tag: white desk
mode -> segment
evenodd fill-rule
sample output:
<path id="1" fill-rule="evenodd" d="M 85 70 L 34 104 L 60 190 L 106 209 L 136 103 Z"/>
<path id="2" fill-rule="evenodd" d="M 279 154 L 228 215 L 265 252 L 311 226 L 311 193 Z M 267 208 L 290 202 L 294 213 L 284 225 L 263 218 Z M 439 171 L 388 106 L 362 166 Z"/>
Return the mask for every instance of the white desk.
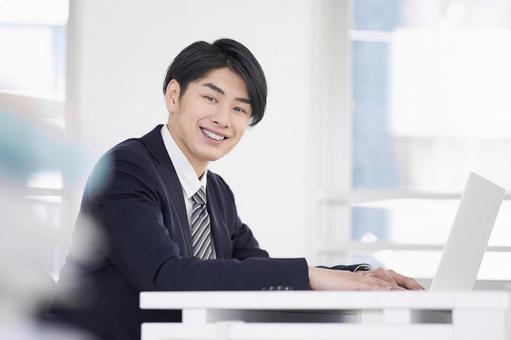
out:
<path id="1" fill-rule="evenodd" d="M 143 309 L 183 309 L 183 320 L 178 323 L 146 323 L 142 325 L 142 340 L 185 339 L 203 340 L 208 339 L 238 339 L 251 340 L 290 339 L 317 340 L 343 339 L 358 340 L 381 339 L 394 340 L 439 339 L 474 340 L 511 340 L 510 323 L 511 294 L 504 291 L 445 292 L 330 292 L 304 291 L 263 291 L 259 292 L 142 292 L 139 305 Z"/>

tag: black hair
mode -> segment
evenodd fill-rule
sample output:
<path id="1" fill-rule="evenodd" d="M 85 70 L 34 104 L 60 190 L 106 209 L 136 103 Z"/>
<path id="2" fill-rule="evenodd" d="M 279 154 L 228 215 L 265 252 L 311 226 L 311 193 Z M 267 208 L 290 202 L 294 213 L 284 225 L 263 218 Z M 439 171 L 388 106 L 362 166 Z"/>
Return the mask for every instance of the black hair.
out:
<path id="1" fill-rule="evenodd" d="M 263 71 L 260 65 L 252 53 L 243 44 L 231 39 L 220 39 L 211 44 L 204 41 L 197 41 L 188 46 L 180 52 L 168 67 L 163 86 L 163 92 L 166 93 L 167 86 L 173 78 L 180 84 L 181 90 L 180 96 L 184 94 L 189 83 L 205 76 L 211 71 L 217 69 L 226 67 L 230 69 L 241 77 L 245 83 L 248 93 L 252 111 L 250 125 L 254 126 L 263 118 L 266 105 L 267 87 L 265 76 Z"/>

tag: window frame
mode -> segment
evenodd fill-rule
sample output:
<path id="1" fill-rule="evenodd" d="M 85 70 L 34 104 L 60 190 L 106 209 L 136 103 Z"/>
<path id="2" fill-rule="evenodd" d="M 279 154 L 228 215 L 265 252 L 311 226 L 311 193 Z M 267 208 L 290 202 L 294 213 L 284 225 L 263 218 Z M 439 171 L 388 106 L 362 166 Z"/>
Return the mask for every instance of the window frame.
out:
<path id="1" fill-rule="evenodd" d="M 351 26 L 353 15 L 353 0 L 349 0 L 343 4 L 327 3 L 328 13 L 324 12 L 323 32 L 330 53 L 323 47 L 317 60 L 323 65 L 322 84 L 319 89 L 322 93 L 316 97 L 321 103 L 321 122 L 317 123 L 318 135 L 323 137 L 316 144 L 318 166 L 316 172 L 321 179 L 316 200 L 316 216 L 318 216 L 318 227 L 313 235 L 314 260 L 323 264 L 332 265 L 347 261 L 354 253 L 370 255 L 376 251 L 382 250 L 443 251 L 444 244 L 412 244 L 386 241 L 364 242 L 351 239 L 351 207 L 356 204 L 401 199 L 422 200 L 447 200 L 460 199 L 462 192 L 432 192 L 410 189 L 396 189 L 372 190 L 352 188 L 352 112 L 351 101 L 353 96 L 351 67 L 352 53 L 351 49 L 352 41 L 392 42 L 392 32 L 353 30 Z M 494 288 L 508 285 L 502 280 L 484 280 L 480 286 Z M 486 252 L 500 252 L 511 253 L 511 246 L 489 246 Z M 507 190 L 504 201 L 511 201 L 511 193 Z M 427 285 L 431 278 L 418 278 Z M 343 57 L 339 53 L 342 48 L 347 55 Z M 323 71 L 333 66 L 334 72 Z M 343 75 L 343 79 L 334 79 L 339 74 Z M 334 25 L 335 20 L 343 25 Z M 331 178 L 333 182 L 325 182 Z M 335 32 L 328 32 L 334 28 Z M 345 93 L 338 91 L 344 89 Z"/>

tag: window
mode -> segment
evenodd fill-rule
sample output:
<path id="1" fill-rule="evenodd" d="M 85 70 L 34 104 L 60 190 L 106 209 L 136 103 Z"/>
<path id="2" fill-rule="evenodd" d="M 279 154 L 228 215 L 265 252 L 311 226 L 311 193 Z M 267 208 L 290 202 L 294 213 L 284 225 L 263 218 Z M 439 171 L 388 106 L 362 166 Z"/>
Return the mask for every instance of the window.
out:
<path id="1" fill-rule="evenodd" d="M 68 11 L 68 0 L 0 0 L 0 44 L 4 47 L 0 56 L 0 106 L 2 110 L 11 111 L 39 127 L 49 127 L 60 134 L 66 131 L 66 120 L 64 107 L 65 99 L 65 76 L 66 30 Z M 61 264 L 60 243 L 59 235 L 63 222 L 63 206 L 68 195 L 61 171 L 53 169 L 41 169 L 36 172 L 30 173 L 25 184 L 25 195 L 29 200 L 33 212 L 52 236 L 54 243 L 48 246 L 47 271 L 54 275 L 58 273 Z M 39 154 L 38 157 L 49 156 Z M 29 136 L 19 136 L 24 139 Z"/>
<path id="2" fill-rule="evenodd" d="M 353 0 L 351 8 L 352 25 L 349 34 L 351 49 L 351 94 L 352 148 L 345 151 L 351 154 L 351 190 L 347 193 L 339 193 L 340 199 L 334 200 L 333 209 L 347 208 L 348 213 L 349 235 L 337 237 L 323 251 L 333 258 L 344 255 L 347 261 L 367 261 L 375 265 L 383 265 L 420 278 L 431 278 L 434 274 L 458 204 L 458 199 L 471 170 L 505 187 L 511 188 L 511 101 L 509 94 L 511 90 L 511 2 L 504 0 L 481 1 L 419 0 Z M 479 279 L 511 280 L 511 269 L 501 265 L 511 260 L 511 206 L 508 195 L 500 211 L 479 275 Z"/>

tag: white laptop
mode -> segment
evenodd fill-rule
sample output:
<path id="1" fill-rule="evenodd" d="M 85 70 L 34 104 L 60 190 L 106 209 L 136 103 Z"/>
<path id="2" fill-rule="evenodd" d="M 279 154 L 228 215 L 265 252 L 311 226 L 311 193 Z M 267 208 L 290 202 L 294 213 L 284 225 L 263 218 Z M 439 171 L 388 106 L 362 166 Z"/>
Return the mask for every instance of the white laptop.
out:
<path id="1" fill-rule="evenodd" d="M 506 190 L 476 174 L 471 173 L 462 196 L 446 245 L 443 252 L 437 272 L 433 280 L 430 290 L 472 290 L 495 222 L 499 210 Z"/>

